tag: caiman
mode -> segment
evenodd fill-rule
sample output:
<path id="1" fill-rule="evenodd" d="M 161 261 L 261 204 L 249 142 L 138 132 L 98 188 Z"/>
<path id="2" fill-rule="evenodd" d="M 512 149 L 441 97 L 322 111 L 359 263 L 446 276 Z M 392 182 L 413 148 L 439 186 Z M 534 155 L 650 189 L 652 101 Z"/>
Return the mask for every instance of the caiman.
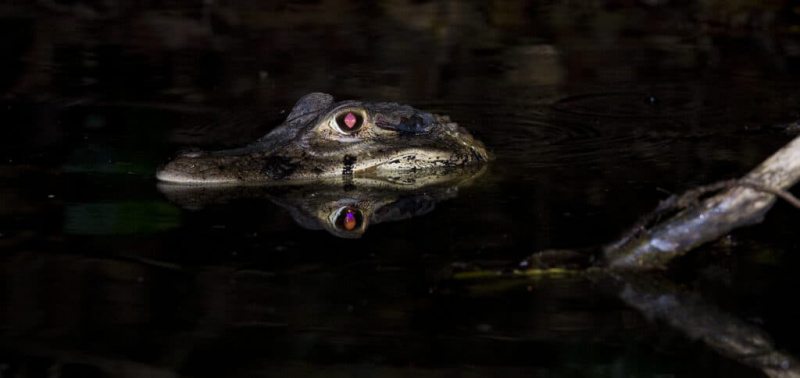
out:
<path id="1" fill-rule="evenodd" d="M 280 183 L 343 177 L 357 178 L 364 177 L 384 179 L 393 182 L 410 182 L 405 177 L 448 175 L 464 167 L 474 167 L 490 160 L 490 155 L 483 144 L 462 127 L 451 121 L 448 116 L 433 114 L 395 103 L 347 101 L 335 102 L 333 96 L 323 93 L 310 93 L 299 100 L 283 123 L 261 138 L 244 147 L 218 151 L 193 151 L 180 153 L 156 173 L 157 179 L 166 182 L 188 184 Z"/>

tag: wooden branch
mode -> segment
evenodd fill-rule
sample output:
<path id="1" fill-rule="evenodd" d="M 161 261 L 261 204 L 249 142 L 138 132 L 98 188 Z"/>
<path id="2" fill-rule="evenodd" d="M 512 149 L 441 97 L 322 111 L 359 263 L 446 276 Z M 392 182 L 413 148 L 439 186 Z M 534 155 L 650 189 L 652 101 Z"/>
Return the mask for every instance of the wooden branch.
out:
<path id="1" fill-rule="evenodd" d="M 604 253 L 605 266 L 618 269 L 653 269 L 660 268 L 669 261 L 704 243 L 714 240 L 728 233 L 735 228 L 759 223 L 774 203 L 777 194 L 797 207 L 800 202 L 786 191 L 800 179 L 800 137 L 798 137 L 770 157 L 740 180 L 721 186 L 729 189 L 684 210 L 671 218 L 648 229 L 641 227 L 635 237 L 627 236 L 605 248 Z M 690 191 L 684 197 L 700 198 L 695 191 Z M 682 203 L 679 199 L 674 203 Z"/>

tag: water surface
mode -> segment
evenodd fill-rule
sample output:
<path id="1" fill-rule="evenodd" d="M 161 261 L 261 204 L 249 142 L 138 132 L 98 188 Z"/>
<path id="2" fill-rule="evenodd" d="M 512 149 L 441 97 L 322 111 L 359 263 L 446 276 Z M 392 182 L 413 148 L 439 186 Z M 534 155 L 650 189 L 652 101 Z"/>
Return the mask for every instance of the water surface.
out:
<path id="1" fill-rule="evenodd" d="M 746 25 L 733 21 L 739 9 L 718 11 L 675 5 L 594 6 L 559 4 L 510 8 L 439 2 L 312 2 L 279 7 L 159 5 L 125 8 L 77 1 L 84 11 L 8 5 L 3 14 L 3 28 L 15 33 L 2 79 L 0 146 L 0 270 L 0 374 L 25 377 L 56 372 L 63 376 L 620 376 L 761 376 L 760 372 L 716 352 L 659 322 L 653 322 L 580 276 L 511 280 L 458 281 L 449 274 L 455 265 L 507 266 L 538 250 L 597 246 L 611 241 L 666 196 L 695 186 L 741 175 L 792 138 L 783 126 L 799 119 L 798 37 L 790 32 L 794 13 L 780 9 L 756 9 Z M 247 143 L 279 124 L 296 99 L 312 91 L 328 92 L 341 99 L 397 101 L 450 116 L 482 140 L 497 158 L 480 177 L 437 200 L 414 199 L 426 207 L 418 215 L 371 225 L 360 238 L 345 239 L 323 230 L 308 230 L 276 197 L 242 196 L 196 206 L 177 204 L 158 190 L 153 171 L 177 150 L 225 148 Z M 763 223 L 702 249 L 670 269 L 671 280 L 702 293 L 708 301 L 770 333 L 780 349 L 798 355 L 796 310 L 783 306 L 798 286 L 791 268 L 796 262 L 795 211 L 780 203 Z"/>

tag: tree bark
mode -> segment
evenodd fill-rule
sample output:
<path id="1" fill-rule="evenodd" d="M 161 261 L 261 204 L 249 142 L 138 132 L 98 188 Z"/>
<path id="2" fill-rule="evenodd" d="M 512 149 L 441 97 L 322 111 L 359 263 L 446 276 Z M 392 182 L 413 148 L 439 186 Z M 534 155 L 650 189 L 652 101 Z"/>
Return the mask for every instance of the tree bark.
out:
<path id="1" fill-rule="evenodd" d="M 611 268 L 622 269 L 652 269 L 659 268 L 669 261 L 704 243 L 714 240 L 736 228 L 758 223 L 775 202 L 776 196 L 768 191 L 753 188 L 760 186 L 778 190 L 786 190 L 795 184 L 800 178 L 800 137 L 797 137 L 741 179 L 742 184 L 726 191 L 704 200 L 699 204 L 682 211 L 673 217 L 646 230 L 633 240 L 614 244 L 603 251 L 606 265 Z"/>

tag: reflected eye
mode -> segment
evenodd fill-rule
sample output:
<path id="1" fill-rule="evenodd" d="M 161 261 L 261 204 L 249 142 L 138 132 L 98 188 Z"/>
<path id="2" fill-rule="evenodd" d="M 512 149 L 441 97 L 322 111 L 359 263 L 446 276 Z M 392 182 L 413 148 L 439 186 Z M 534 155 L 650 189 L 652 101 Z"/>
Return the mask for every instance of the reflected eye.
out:
<path id="1" fill-rule="evenodd" d="M 363 222 L 363 217 L 362 212 L 358 209 L 350 207 L 343 207 L 339 209 L 335 216 L 334 223 L 336 229 L 340 231 L 352 231 L 356 230 L 360 228 Z"/>
<path id="2" fill-rule="evenodd" d="M 364 124 L 364 114 L 357 110 L 343 110 L 334 117 L 333 124 L 334 127 L 338 132 L 346 134 L 351 134 L 356 132 L 361 129 Z"/>

